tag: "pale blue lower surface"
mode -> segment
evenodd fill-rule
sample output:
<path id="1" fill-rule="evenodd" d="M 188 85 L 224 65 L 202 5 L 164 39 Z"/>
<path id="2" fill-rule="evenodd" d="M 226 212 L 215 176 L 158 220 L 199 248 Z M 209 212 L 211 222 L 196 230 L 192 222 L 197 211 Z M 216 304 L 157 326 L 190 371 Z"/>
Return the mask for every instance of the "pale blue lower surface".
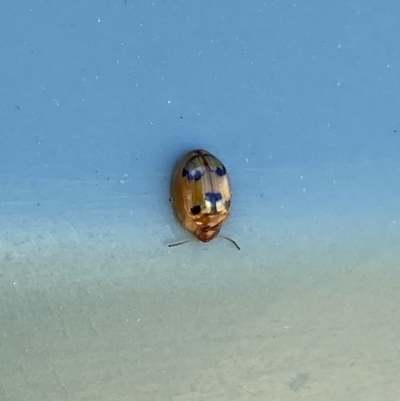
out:
<path id="1" fill-rule="evenodd" d="M 307 171 L 301 179 L 297 170 L 274 171 L 259 177 L 260 188 L 269 201 L 264 204 L 238 191 L 233 216 L 223 231 L 237 240 L 243 249 L 238 252 L 228 241 L 216 240 L 209 244 L 194 242 L 170 249 L 167 244 L 189 236 L 175 220 L 168 200 L 157 201 L 148 196 L 135 208 L 126 206 L 138 200 L 128 195 L 130 183 L 106 183 L 101 189 L 88 182 L 42 182 L 40 194 L 28 186 L 2 187 L 4 196 L 1 238 L 1 378 L 1 400 L 85 399 L 108 400 L 266 399 L 317 399 L 322 392 L 327 400 L 350 396 L 355 400 L 377 400 L 384 394 L 394 398 L 398 391 L 397 378 L 399 355 L 391 346 L 399 340 L 399 247 L 398 198 L 394 188 L 382 179 L 389 171 L 371 166 L 349 165 L 327 170 Z M 346 183 L 340 180 L 344 171 L 355 179 Z M 351 390 L 342 388 L 346 382 L 351 383 Z M 73 205 L 73 198 L 81 200 L 80 205 Z M 367 195 L 376 190 L 374 198 Z"/>

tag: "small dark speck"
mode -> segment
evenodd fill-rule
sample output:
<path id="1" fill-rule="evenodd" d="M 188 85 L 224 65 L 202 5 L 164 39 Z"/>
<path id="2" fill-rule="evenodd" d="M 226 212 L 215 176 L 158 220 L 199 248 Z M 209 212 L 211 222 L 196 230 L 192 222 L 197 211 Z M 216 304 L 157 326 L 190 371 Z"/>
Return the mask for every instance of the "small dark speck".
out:
<path id="1" fill-rule="evenodd" d="M 107 180 L 110 180 L 110 177 L 107 177 Z"/>
<path id="2" fill-rule="evenodd" d="M 304 374 L 299 374 L 289 383 L 289 387 L 292 391 L 297 392 L 302 388 L 303 388 L 309 378 L 309 376 L 310 375 L 302 373 Z"/>
<path id="3" fill-rule="evenodd" d="M 180 119 L 183 119 L 183 116 L 180 116 Z"/>
<path id="4" fill-rule="evenodd" d="M 40 202 L 39 201 L 36 205 L 36 206 L 40 206 Z"/>
<path id="5" fill-rule="evenodd" d="M 397 130 L 395 129 L 392 131 L 395 133 L 397 133 Z"/>
<path id="6" fill-rule="evenodd" d="M 20 111 L 21 110 L 19 106 L 17 105 L 14 106 Z"/>

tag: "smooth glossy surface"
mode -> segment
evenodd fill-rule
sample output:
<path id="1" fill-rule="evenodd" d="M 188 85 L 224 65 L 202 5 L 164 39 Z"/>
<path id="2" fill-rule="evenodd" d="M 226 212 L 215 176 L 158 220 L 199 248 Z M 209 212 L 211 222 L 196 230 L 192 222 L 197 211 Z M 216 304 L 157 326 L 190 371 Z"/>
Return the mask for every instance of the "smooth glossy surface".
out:
<path id="1" fill-rule="evenodd" d="M 193 233 L 197 239 L 203 242 L 209 242 L 218 235 L 222 226 L 227 220 L 229 216 L 231 208 L 231 188 L 229 178 L 225 167 L 221 161 L 206 150 L 199 149 L 188 152 L 180 161 L 174 173 L 172 187 L 172 202 L 175 208 L 176 213 L 185 228 Z M 239 249 L 238 244 L 229 238 L 223 237 L 230 241 Z M 188 241 L 184 241 L 170 246 L 178 245 Z"/>

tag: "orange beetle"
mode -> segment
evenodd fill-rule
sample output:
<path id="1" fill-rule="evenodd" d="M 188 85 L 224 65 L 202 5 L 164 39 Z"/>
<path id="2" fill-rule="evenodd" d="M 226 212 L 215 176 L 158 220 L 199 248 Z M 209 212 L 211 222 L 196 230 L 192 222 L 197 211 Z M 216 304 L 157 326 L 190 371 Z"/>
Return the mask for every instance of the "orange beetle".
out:
<path id="1" fill-rule="evenodd" d="M 197 239 L 203 242 L 209 242 L 217 236 L 222 226 L 227 220 L 229 216 L 231 208 L 231 189 L 229 180 L 226 169 L 222 162 L 207 151 L 203 150 L 192 150 L 185 155 L 180 161 L 174 173 L 172 184 L 172 195 L 171 200 L 175 208 L 176 213 L 185 228 L 193 233 Z M 224 236 L 219 236 L 232 242 L 239 251 L 241 249 L 234 240 Z M 192 240 L 187 240 L 169 245 L 170 247 L 180 245 Z"/>

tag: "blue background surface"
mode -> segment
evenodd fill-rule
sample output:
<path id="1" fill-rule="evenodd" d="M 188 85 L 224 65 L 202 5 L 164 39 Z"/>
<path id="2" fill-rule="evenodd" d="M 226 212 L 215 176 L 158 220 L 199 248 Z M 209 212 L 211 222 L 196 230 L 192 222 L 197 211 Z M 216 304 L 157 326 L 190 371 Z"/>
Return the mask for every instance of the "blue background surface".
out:
<path id="1" fill-rule="evenodd" d="M 247 168 L 287 167 L 292 165 L 309 166 L 330 162 L 358 162 L 371 159 L 396 158 L 398 111 L 397 89 L 399 85 L 397 55 L 400 39 L 397 33 L 395 2 L 372 3 L 359 9 L 357 2 L 339 3 L 329 6 L 316 1 L 302 5 L 289 2 L 237 2 L 227 7 L 225 3 L 206 2 L 201 4 L 139 2 L 133 5 L 128 2 L 105 3 L 100 7 L 94 8 L 92 2 L 71 2 L 61 7 L 39 1 L 32 10 L 23 2 L 3 2 L 2 9 L 2 87 L 1 107 L 4 135 L 1 139 L 7 176 L 63 179 L 119 177 L 126 173 L 153 172 L 154 167 L 167 174 L 173 161 L 184 149 L 199 146 L 213 148 L 239 170 L 248 159 Z"/>
<path id="2" fill-rule="evenodd" d="M 330 269 L 344 272 L 343 263 L 364 262 L 386 258 L 396 267 L 398 259 L 400 194 L 400 97 L 399 29 L 400 9 L 396 1 L 231 1 L 101 1 L 35 2 L 3 0 L 0 5 L 0 243 L 3 260 L 0 269 L 4 298 L 10 311 L 20 302 L 21 311 L 36 299 L 30 291 L 45 288 L 43 311 L 61 293 L 68 302 L 76 298 L 71 287 L 86 288 L 86 294 L 101 297 L 101 286 L 118 303 L 119 280 L 134 280 L 136 291 L 146 294 L 178 287 L 218 293 L 218 286 L 230 289 L 242 287 L 243 300 L 253 291 L 249 282 L 268 282 L 265 271 L 283 273 L 282 286 L 291 274 L 301 280 L 301 265 L 325 275 L 321 262 L 331 263 Z M 217 240 L 209 244 L 190 243 L 170 250 L 166 245 L 190 237 L 175 220 L 169 200 L 170 180 L 175 163 L 188 149 L 205 148 L 225 162 L 233 185 L 233 214 L 223 233 L 241 244 L 240 254 L 227 242 Z M 8 400 L 23 399 L 10 382 L 0 392 Z M 172 297 L 178 304 L 188 302 L 175 293 Z M 81 394 L 69 383 L 69 394 Z M 26 314 L 14 312 L 26 323 Z"/>
<path id="3" fill-rule="evenodd" d="M 359 209 L 361 202 L 386 208 L 399 194 L 396 178 L 399 172 L 398 151 L 400 145 L 398 92 L 400 77 L 397 54 L 400 39 L 395 18 L 399 11 L 395 2 L 377 3 L 337 2 L 328 6 L 317 1 L 300 4 L 289 2 L 236 2 L 232 4 L 209 2 L 199 4 L 179 2 L 107 2 L 100 4 L 72 1 L 61 6 L 38 1 L 32 9 L 24 2 L 3 2 L 1 30 L 2 44 L 1 148 L 3 196 L 6 211 L 62 215 L 73 209 L 127 209 L 132 217 L 119 214 L 120 219 L 136 224 L 139 237 L 151 226 L 161 225 L 160 237 L 149 233 L 153 248 L 169 232 L 163 228 L 172 224 L 168 203 L 170 174 L 178 158 L 189 149 L 201 147 L 210 150 L 224 161 L 232 176 L 239 224 L 233 232 L 248 239 L 256 221 L 262 232 L 279 213 L 278 206 L 301 207 L 300 215 L 326 209 L 326 202 L 333 214 L 344 208 Z M 97 224 L 106 226 L 99 215 Z M 304 196 L 303 189 L 312 193 Z"/>

